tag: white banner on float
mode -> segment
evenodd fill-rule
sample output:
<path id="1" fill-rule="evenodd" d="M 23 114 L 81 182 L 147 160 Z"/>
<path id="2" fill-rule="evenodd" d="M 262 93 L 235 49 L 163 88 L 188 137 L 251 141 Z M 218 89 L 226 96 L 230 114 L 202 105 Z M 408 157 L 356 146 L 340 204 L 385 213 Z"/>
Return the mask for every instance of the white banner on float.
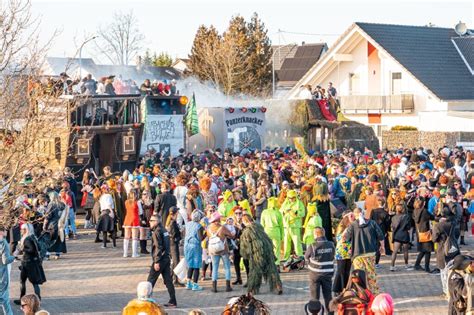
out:
<path id="1" fill-rule="evenodd" d="M 184 148 L 184 138 L 183 115 L 147 115 L 141 147 L 140 154 L 143 155 L 148 150 L 154 148 L 156 151 L 161 153 L 165 157 L 171 155 L 176 157 L 179 153 L 179 149 Z"/>

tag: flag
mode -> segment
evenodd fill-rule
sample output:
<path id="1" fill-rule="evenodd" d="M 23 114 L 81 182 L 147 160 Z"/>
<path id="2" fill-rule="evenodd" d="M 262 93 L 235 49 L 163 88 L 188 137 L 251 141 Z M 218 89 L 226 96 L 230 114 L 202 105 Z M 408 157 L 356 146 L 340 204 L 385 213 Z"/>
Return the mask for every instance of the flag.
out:
<path id="1" fill-rule="evenodd" d="M 195 135 L 195 134 L 199 133 L 199 125 L 197 111 L 195 97 L 194 92 L 192 97 L 193 98 L 189 101 L 186 107 L 185 122 L 186 129 L 188 137 Z"/>

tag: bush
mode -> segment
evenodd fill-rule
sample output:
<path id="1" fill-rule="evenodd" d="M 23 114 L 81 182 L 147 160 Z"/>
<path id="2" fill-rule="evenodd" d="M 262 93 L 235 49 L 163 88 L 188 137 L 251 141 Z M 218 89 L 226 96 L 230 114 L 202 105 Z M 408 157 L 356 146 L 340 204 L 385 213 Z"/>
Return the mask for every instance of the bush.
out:
<path id="1" fill-rule="evenodd" d="M 417 131 L 418 129 L 416 127 L 412 126 L 408 126 L 396 125 L 391 128 L 392 131 Z"/>

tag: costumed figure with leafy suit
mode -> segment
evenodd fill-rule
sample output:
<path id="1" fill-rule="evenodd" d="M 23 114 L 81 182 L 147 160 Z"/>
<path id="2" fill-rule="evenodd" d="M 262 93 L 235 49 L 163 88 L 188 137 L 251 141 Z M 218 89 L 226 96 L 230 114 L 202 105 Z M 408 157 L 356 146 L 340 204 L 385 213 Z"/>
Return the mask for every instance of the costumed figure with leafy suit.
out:
<path id="1" fill-rule="evenodd" d="M 274 253 L 276 258 L 275 262 L 276 266 L 280 264 L 281 256 L 281 244 L 284 235 L 283 230 L 283 217 L 277 207 L 278 201 L 276 197 L 271 197 L 267 200 L 268 204 L 268 208 L 263 211 L 261 217 L 261 223 L 266 233 L 272 241 L 274 249 Z"/>
<path id="2" fill-rule="evenodd" d="M 303 242 L 308 246 L 314 243 L 315 242 L 314 235 L 314 229 L 317 227 L 322 227 L 322 220 L 317 211 L 317 207 L 316 203 L 309 203 L 307 207 L 307 214 L 305 222 L 303 226 L 304 228 Z"/>
<path id="3" fill-rule="evenodd" d="M 303 202 L 298 198 L 295 190 L 289 190 L 287 196 L 279 211 L 283 214 L 284 234 L 284 260 L 288 260 L 290 258 L 291 250 L 291 245 L 293 242 L 294 250 L 297 256 L 301 257 L 303 253 L 301 238 L 302 235 L 301 230 L 302 226 L 302 222 L 305 216 L 305 208 Z"/>
<path id="4" fill-rule="evenodd" d="M 243 258 L 249 260 L 249 273 L 247 283 L 247 290 L 249 293 L 258 294 L 263 278 L 268 285 L 269 283 L 270 291 L 278 294 L 282 294 L 282 285 L 276 265 L 267 262 L 275 261 L 275 256 L 273 250 L 273 246 L 272 242 L 265 232 L 262 226 L 254 221 L 249 214 L 243 214 L 243 224 L 246 226 L 240 237 L 240 252 Z"/>
<path id="5" fill-rule="evenodd" d="M 233 215 L 232 210 L 237 204 L 236 203 L 230 190 L 226 190 L 223 194 L 223 199 L 221 203 L 219 204 L 218 209 L 219 214 L 224 218 L 225 218 L 229 217 Z"/>
<path id="6" fill-rule="evenodd" d="M 321 176 L 317 176 L 315 179 L 315 182 L 313 186 L 313 201 L 316 205 L 316 210 L 321 218 L 322 222 L 322 226 L 325 231 L 326 239 L 329 241 L 333 241 L 332 222 L 331 218 L 330 205 L 330 198 L 329 194 L 328 185 L 323 181 Z"/>

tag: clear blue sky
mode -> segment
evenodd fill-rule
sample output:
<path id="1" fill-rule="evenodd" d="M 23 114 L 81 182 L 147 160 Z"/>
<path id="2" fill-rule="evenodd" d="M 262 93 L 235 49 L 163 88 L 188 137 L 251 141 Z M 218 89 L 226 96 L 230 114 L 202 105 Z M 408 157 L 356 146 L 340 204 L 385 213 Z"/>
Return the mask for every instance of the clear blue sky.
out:
<path id="1" fill-rule="evenodd" d="M 354 21 L 415 25 L 425 25 L 431 22 L 437 26 L 452 27 L 460 20 L 468 24 L 469 28 L 474 29 L 474 8 L 473 1 L 384 1 L 355 1 L 345 2 L 329 0 L 324 1 L 278 0 L 242 0 L 238 1 L 230 0 L 196 1 L 186 0 L 137 0 L 33 0 L 33 14 L 41 17 L 41 35 L 44 40 L 56 30 L 61 30 L 60 35 L 55 40 L 49 52 L 50 56 L 72 56 L 84 38 L 95 33 L 99 25 L 104 25 L 111 21 L 113 13 L 117 11 L 127 12 L 132 9 L 139 20 L 140 27 L 146 38 L 145 47 L 157 52 L 167 51 L 174 57 L 187 57 L 197 28 L 202 24 L 215 26 L 221 32 L 225 29 L 231 16 L 239 14 L 249 19 L 253 12 L 257 12 L 267 27 L 273 44 L 286 44 L 305 41 L 307 43 L 324 41 L 331 44 L 338 36 L 314 35 L 308 34 L 342 34 Z M 83 57 L 95 57 L 96 53 L 92 49 L 94 45 L 88 44 L 83 51 Z M 304 34 L 277 33 L 279 29 L 284 31 Z"/>

